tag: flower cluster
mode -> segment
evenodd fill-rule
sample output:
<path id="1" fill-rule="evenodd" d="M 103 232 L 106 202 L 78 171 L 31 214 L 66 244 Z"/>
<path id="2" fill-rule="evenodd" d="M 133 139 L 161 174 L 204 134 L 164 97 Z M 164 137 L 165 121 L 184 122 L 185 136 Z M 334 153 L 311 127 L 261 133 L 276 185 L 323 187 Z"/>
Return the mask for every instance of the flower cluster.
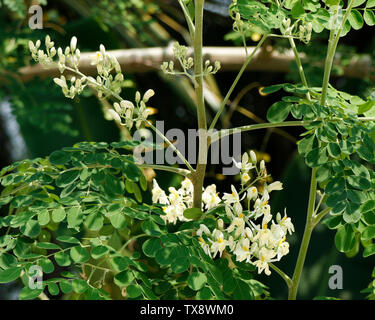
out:
<path id="1" fill-rule="evenodd" d="M 290 18 L 286 19 L 285 17 L 282 22 L 284 29 L 283 33 L 287 36 L 293 36 L 293 35 L 299 38 L 299 40 L 304 42 L 307 43 L 311 40 L 312 30 L 312 23 L 310 22 L 306 24 L 303 23 L 298 26 L 298 21 L 296 21 L 292 26 L 291 24 L 291 20 Z M 296 30 L 295 32 L 293 31 Z"/>
<path id="2" fill-rule="evenodd" d="M 182 74 L 184 74 L 193 80 L 193 76 L 188 72 L 193 68 L 194 64 L 194 60 L 192 57 L 188 57 L 188 47 L 181 45 L 176 41 L 173 46 L 173 53 L 175 58 L 180 64 L 183 70 Z M 208 59 L 204 65 L 204 72 L 203 70 L 204 75 L 215 74 L 220 70 L 221 66 L 220 62 L 218 60 L 212 66 L 211 63 Z M 164 73 L 169 74 L 180 74 L 182 73 L 175 72 L 174 68 L 175 66 L 174 61 L 165 62 L 161 65 L 161 69 Z"/>
<path id="3" fill-rule="evenodd" d="M 40 49 L 41 45 L 40 39 L 34 43 L 30 41 L 29 46 L 33 59 L 46 68 L 57 66 L 61 74 L 60 78 L 54 78 L 54 82 L 63 89 L 62 91 L 65 96 L 72 99 L 77 95 L 81 94 L 84 88 L 88 85 L 96 89 L 99 98 L 106 98 L 110 96 L 121 102 L 115 102 L 112 109 L 107 110 L 107 116 L 118 123 L 131 129 L 135 123 L 138 129 L 147 118 L 150 112 L 146 105 L 149 100 L 154 94 L 154 90 L 148 90 L 141 98 L 141 94 L 137 92 L 135 98 L 135 104 L 127 100 L 123 100 L 120 95 L 124 82 L 124 77 L 121 71 L 121 66 L 115 57 L 108 54 L 103 44 L 100 48 L 91 58 L 91 64 L 96 66 L 98 75 L 95 77 L 86 76 L 79 71 L 79 64 L 81 55 L 80 51 L 77 47 L 77 38 L 73 37 L 68 47 L 64 50 L 61 48 L 56 49 L 53 42 L 47 34 L 45 41 L 46 51 Z M 67 71 L 76 75 L 68 79 L 62 74 Z"/>
<path id="4" fill-rule="evenodd" d="M 153 180 L 152 199 L 154 203 L 158 203 L 164 205 L 163 210 L 165 214 L 162 217 L 166 222 L 175 224 L 179 221 L 188 221 L 183 214 L 185 210 L 193 207 L 193 196 L 194 188 L 190 179 L 186 178 L 181 184 L 181 187 L 177 190 L 173 187 L 169 187 L 169 195 L 166 194 L 165 191 L 160 188 L 156 180 Z M 202 199 L 202 209 L 209 210 L 217 206 L 221 201 L 216 190 L 216 185 L 211 185 L 203 190 Z"/>
<path id="5" fill-rule="evenodd" d="M 136 105 L 132 102 L 127 100 L 123 100 L 119 103 L 115 102 L 114 105 L 114 109 L 109 109 L 108 111 L 111 117 L 117 122 L 121 125 L 125 126 L 130 130 L 135 122 L 136 128 L 139 129 L 143 122 L 146 121 L 151 110 L 147 108 L 146 104 L 149 100 L 155 93 L 152 89 L 148 89 L 142 99 L 140 92 L 137 92 L 135 98 Z"/>
<path id="6" fill-rule="evenodd" d="M 220 198 L 215 185 L 211 185 L 203 190 L 202 201 L 202 210 L 210 210 L 220 205 L 224 205 L 226 215 L 217 220 L 217 227 L 212 231 L 202 223 L 197 231 L 198 239 L 205 253 L 211 257 L 222 256 L 224 251 L 235 256 L 236 261 L 251 263 L 257 267 L 259 273 L 264 271 L 266 275 L 270 275 L 269 263 L 278 261 L 289 252 L 289 244 L 286 240 L 286 236 L 295 230 L 290 218 L 285 213 L 282 218 L 279 212 L 274 219 L 271 213 L 271 208 L 269 203 L 270 193 L 276 190 L 282 190 L 282 183 L 277 181 L 270 184 L 264 183 L 260 186 L 256 186 L 257 182 L 264 181 L 267 176 L 267 171 L 263 160 L 258 163 L 256 155 L 253 151 L 242 156 L 241 162 L 234 162 L 241 172 L 241 188 L 239 192 L 232 184 L 230 193 L 226 193 Z M 165 213 L 163 217 L 166 222 L 175 224 L 178 220 L 187 221 L 182 212 L 187 208 L 191 208 L 193 203 L 193 186 L 190 180 L 185 179 L 180 189 L 170 188 L 168 197 L 154 179 L 153 202 L 163 204 L 163 209 Z"/>

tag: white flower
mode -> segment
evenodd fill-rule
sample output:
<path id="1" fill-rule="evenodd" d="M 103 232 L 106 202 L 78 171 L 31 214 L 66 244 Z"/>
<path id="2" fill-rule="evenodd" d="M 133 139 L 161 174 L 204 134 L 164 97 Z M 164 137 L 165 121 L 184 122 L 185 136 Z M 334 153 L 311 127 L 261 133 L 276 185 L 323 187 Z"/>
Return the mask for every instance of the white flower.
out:
<path id="1" fill-rule="evenodd" d="M 260 172 L 263 173 L 264 172 L 266 168 L 265 167 L 265 161 L 263 160 L 261 160 L 260 165 Z"/>
<path id="2" fill-rule="evenodd" d="M 191 196 L 193 194 L 194 190 L 194 186 L 191 180 L 187 178 L 186 178 L 182 181 L 181 186 L 181 188 L 179 190 L 181 193 L 190 195 Z"/>
<path id="3" fill-rule="evenodd" d="M 204 252 L 210 257 L 211 257 L 211 251 L 210 251 L 211 249 L 209 244 L 200 236 L 199 238 L 198 236 L 198 240 Z"/>
<path id="4" fill-rule="evenodd" d="M 258 260 L 253 263 L 258 269 L 258 274 L 260 274 L 264 270 L 266 275 L 270 275 L 271 274 L 271 270 L 270 272 L 269 268 L 268 262 L 273 262 L 272 258 L 275 257 L 276 253 L 276 252 L 263 247 L 259 251 L 259 260 Z"/>
<path id="5" fill-rule="evenodd" d="M 272 193 L 270 192 L 277 190 L 275 191 L 281 190 L 283 189 L 283 185 L 280 181 L 276 181 L 274 182 L 269 185 L 265 184 L 265 189 L 269 192 L 267 193 Z"/>
<path id="6" fill-rule="evenodd" d="M 234 218 L 230 225 L 226 230 L 227 232 L 232 233 L 230 232 L 236 231 L 235 234 L 235 236 L 238 236 L 242 234 L 244 230 L 245 226 L 245 220 L 244 222 L 243 218 L 235 217 L 237 218 Z"/>
<path id="7" fill-rule="evenodd" d="M 281 238 L 282 240 L 285 236 L 286 235 L 285 232 L 281 226 L 277 224 L 273 223 L 270 229 L 274 237 L 277 241 L 280 241 Z"/>
<path id="8" fill-rule="evenodd" d="M 250 188 L 247 192 L 247 198 L 250 200 L 255 200 L 258 196 L 258 191 L 256 187 L 254 186 Z"/>
<path id="9" fill-rule="evenodd" d="M 267 191 L 265 189 L 262 197 L 260 200 L 259 198 L 255 201 L 254 206 L 255 219 L 259 218 L 260 217 L 266 213 L 270 212 L 270 207 L 268 203 L 269 197 L 269 195 Z"/>
<path id="10" fill-rule="evenodd" d="M 176 224 L 176 223 L 179 219 L 179 215 L 176 207 L 171 205 L 169 206 L 163 207 L 163 210 L 165 214 L 160 216 L 164 221 L 169 223 Z"/>
<path id="11" fill-rule="evenodd" d="M 244 217 L 243 216 L 243 208 L 240 202 L 236 202 L 235 204 L 234 202 L 233 208 L 233 212 L 238 216 Z"/>
<path id="12" fill-rule="evenodd" d="M 253 239 L 254 241 L 258 241 L 259 247 L 264 247 L 269 245 L 273 240 L 273 235 L 271 231 L 266 227 L 261 229 L 260 229 L 254 237 Z"/>
<path id="13" fill-rule="evenodd" d="M 102 53 L 98 51 L 99 52 L 97 52 L 89 58 L 91 58 L 91 65 L 98 65 L 99 63 L 103 61 L 103 55 Z"/>
<path id="14" fill-rule="evenodd" d="M 206 210 L 209 210 L 217 206 L 221 201 L 221 200 L 216 191 L 216 185 L 213 184 L 207 187 L 206 187 L 202 195 L 202 200 Z"/>
<path id="15" fill-rule="evenodd" d="M 233 161 L 236 167 L 242 171 L 240 172 L 247 172 L 254 168 L 254 165 L 250 162 L 249 161 L 249 157 L 247 153 L 244 153 L 242 157 L 242 161 L 240 162 L 236 162 L 233 158 Z"/>
<path id="16" fill-rule="evenodd" d="M 272 214 L 268 211 L 264 213 L 262 221 L 262 228 L 267 228 L 268 223 L 272 220 Z"/>
<path id="17" fill-rule="evenodd" d="M 237 243 L 232 236 L 229 236 L 228 241 L 228 245 L 230 250 L 233 251 L 235 250 Z"/>
<path id="18" fill-rule="evenodd" d="M 211 234 L 211 233 L 207 226 L 203 224 L 200 224 L 200 228 L 197 231 L 197 235 L 200 237 L 202 237 L 203 234 L 210 236 Z"/>
<path id="19" fill-rule="evenodd" d="M 152 197 L 153 204 L 154 203 L 167 204 L 169 205 L 168 197 L 166 195 L 164 191 L 159 186 L 156 180 L 154 178 L 153 182 Z"/>
<path id="20" fill-rule="evenodd" d="M 249 180 L 250 182 L 250 177 L 248 173 L 246 172 L 244 172 L 241 176 L 241 180 L 242 184 L 246 184 Z"/>
<path id="21" fill-rule="evenodd" d="M 279 245 L 277 247 L 277 260 L 279 261 L 281 258 L 289 253 L 289 243 L 285 241 L 285 237 L 284 239 L 280 241 Z"/>
<path id="22" fill-rule="evenodd" d="M 168 189 L 170 193 L 168 197 L 169 201 L 171 205 L 177 205 L 181 203 L 182 203 L 182 198 L 178 191 L 173 187 L 169 187 L 169 189 Z"/>
<path id="23" fill-rule="evenodd" d="M 250 246 L 250 242 L 248 238 L 243 238 L 238 242 L 235 251 L 234 249 L 234 253 L 236 256 L 236 261 L 242 262 L 242 261 L 246 260 L 246 262 L 250 262 L 251 257 Z"/>
<path id="24" fill-rule="evenodd" d="M 235 203 L 237 203 L 243 200 L 243 198 L 240 199 L 240 197 L 237 191 L 233 185 L 231 186 L 232 194 L 224 193 L 223 199 L 225 204 L 229 205 Z M 246 196 L 245 194 L 244 196 Z"/>
<path id="25" fill-rule="evenodd" d="M 224 239 L 224 236 L 222 232 L 216 229 L 215 229 L 212 234 L 213 237 L 215 241 L 212 241 L 210 238 L 211 246 L 211 251 L 214 258 L 219 252 L 220 258 L 228 243 L 228 241 Z"/>
<path id="26" fill-rule="evenodd" d="M 253 233 L 249 227 L 247 227 L 245 228 L 245 232 L 246 236 L 250 239 L 248 240 L 253 240 Z"/>
<path id="27" fill-rule="evenodd" d="M 294 226 L 292 222 L 290 217 L 287 217 L 286 213 L 285 211 L 284 216 L 281 220 L 281 217 L 279 213 L 277 214 L 276 219 L 276 220 L 280 226 L 284 229 L 285 232 L 289 232 L 289 234 L 292 234 L 294 231 Z"/>

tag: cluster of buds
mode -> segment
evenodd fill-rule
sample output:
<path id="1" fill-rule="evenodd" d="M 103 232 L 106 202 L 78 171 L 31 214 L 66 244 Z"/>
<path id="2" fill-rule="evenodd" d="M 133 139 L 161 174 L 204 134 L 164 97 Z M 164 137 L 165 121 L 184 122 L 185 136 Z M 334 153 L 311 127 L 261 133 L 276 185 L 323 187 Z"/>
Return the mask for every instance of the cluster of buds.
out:
<path id="1" fill-rule="evenodd" d="M 233 22 L 233 31 L 239 33 L 245 39 L 249 34 L 250 33 L 251 34 L 252 25 L 243 21 L 240 13 L 238 9 L 238 7 L 237 0 L 233 0 L 232 3 L 229 8 L 229 16 L 232 18 Z"/>
<path id="2" fill-rule="evenodd" d="M 241 18 L 241 14 L 237 11 L 234 10 L 230 12 L 231 14 L 232 19 L 234 20 L 233 25 L 233 29 L 235 32 L 244 33 L 244 32 L 247 27 L 246 27 L 244 22 Z"/>
<path id="3" fill-rule="evenodd" d="M 300 25 L 299 28 L 299 39 L 304 42 L 308 43 L 311 39 L 312 31 L 312 23 L 310 22 L 305 25 Z"/>
<path id="4" fill-rule="evenodd" d="M 136 105 L 132 102 L 127 100 L 123 100 L 119 103 L 115 102 L 113 106 L 114 109 L 108 109 L 109 116 L 118 123 L 123 126 L 125 126 L 130 130 L 133 126 L 135 122 L 137 130 L 141 127 L 142 123 L 146 121 L 150 113 L 150 111 L 146 105 L 151 97 L 156 93 L 151 89 L 150 89 L 142 96 L 137 90 L 135 98 Z"/>
<path id="5" fill-rule="evenodd" d="M 298 27 L 298 22 L 297 21 L 293 24 L 291 26 L 291 19 L 289 18 L 285 18 L 282 22 L 284 29 L 283 34 L 287 36 L 293 36 L 298 37 L 299 40 L 304 42 L 306 43 L 310 42 L 312 33 L 312 23 L 310 22 L 305 24 L 301 24 Z"/>
<path id="6" fill-rule="evenodd" d="M 119 63 L 115 57 L 111 55 L 107 54 L 106 50 L 104 45 L 100 45 L 100 50 L 95 53 L 91 58 L 91 64 L 96 65 L 98 76 L 96 77 L 96 81 L 100 86 L 98 89 L 98 95 L 100 99 L 104 94 L 113 92 L 116 94 L 120 94 L 123 86 L 124 77 L 121 71 L 121 67 Z M 99 90 L 101 86 L 104 90 Z M 116 73 L 113 76 L 113 70 Z"/>
<path id="7" fill-rule="evenodd" d="M 206 60 L 204 68 L 204 74 L 207 75 L 211 74 L 215 74 L 219 71 L 221 67 L 221 63 L 219 61 L 215 61 L 214 65 L 211 65 L 211 62 L 208 60 Z"/>
<path id="8" fill-rule="evenodd" d="M 81 93 L 88 84 L 97 90 L 100 99 L 106 95 L 120 95 L 124 82 L 124 77 L 121 71 L 120 65 L 116 58 L 106 53 L 104 45 L 100 45 L 100 50 L 92 58 L 92 65 L 96 65 L 98 74 L 97 78 L 87 77 L 79 71 L 79 64 L 81 55 L 80 51 L 77 47 L 77 37 L 72 37 L 70 44 L 64 50 L 60 47 L 56 49 L 53 42 L 47 34 L 45 41 L 45 50 L 40 49 L 41 41 L 39 40 L 34 43 L 30 40 L 29 46 L 33 59 L 46 68 L 57 66 L 61 74 L 63 74 L 66 70 L 75 73 L 77 76 L 70 79 L 70 87 L 68 86 L 66 78 L 63 75 L 59 78 L 54 79 L 55 83 L 61 87 L 64 94 L 67 98 L 72 98 Z"/>
<path id="9" fill-rule="evenodd" d="M 185 46 L 181 45 L 177 42 L 176 41 L 173 45 L 173 52 L 174 56 L 179 62 L 181 66 L 186 73 L 191 69 L 192 69 L 194 65 L 194 61 L 192 57 L 188 57 L 188 48 Z M 171 61 L 169 62 L 165 62 L 161 65 L 161 69 L 164 73 L 171 74 L 175 74 L 174 69 L 174 63 L 175 62 Z"/>
<path id="10" fill-rule="evenodd" d="M 76 71 L 78 68 L 80 57 L 80 51 L 77 47 L 77 38 L 75 37 L 71 38 L 70 46 L 66 47 L 64 51 L 60 46 L 58 49 L 56 49 L 52 40 L 51 42 L 50 36 L 47 35 L 45 39 L 45 51 L 40 49 L 41 41 L 37 40 L 35 44 L 31 41 L 29 41 L 29 48 L 33 59 L 44 67 L 48 68 L 57 64 L 60 72 L 62 73 L 66 70 L 67 65 L 73 67 Z"/>
<path id="11" fill-rule="evenodd" d="M 75 96 L 81 94 L 83 90 L 87 85 L 87 78 L 85 77 L 79 78 L 73 77 L 69 79 L 70 85 L 70 87 L 68 86 L 67 81 L 64 75 L 61 75 L 60 78 L 54 78 L 54 82 L 63 89 L 62 90 L 62 91 L 65 97 L 73 99 Z"/>
<path id="12" fill-rule="evenodd" d="M 231 185 L 231 193 L 225 193 L 221 198 L 216 191 L 216 186 L 212 185 L 204 189 L 202 196 L 202 210 L 209 210 L 224 204 L 226 215 L 218 219 L 216 228 L 212 230 L 202 223 L 196 233 L 200 244 L 205 253 L 211 257 L 222 256 L 224 252 L 235 257 L 236 261 L 250 263 L 256 266 L 259 274 L 264 271 L 266 275 L 270 274 L 269 264 L 278 261 L 289 252 L 289 244 L 286 240 L 286 236 L 295 230 L 290 218 L 285 213 L 283 217 L 278 213 L 274 220 L 269 203 L 270 193 L 276 190 L 282 190 L 282 183 L 277 181 L 270 184 L 265 183 L 259 190 L 254 184 L 267 176 L 264 160 L 258 163 L 254 152 L 242 155 L 242 162 L 234 162 L 241 172 L 241 190 L 237 191 L 235 187 Z M 193 201 L 193 186 L 189 179 L 185 179 L 180 190 L 169 188 L 170 194 L 167 196 L 154 179 L 153 202 L 163 204 L 164 216 L 162 216 L 165 221 L 174 224 L 178 221 L 187 221 L 182 212 L 187 208 L 191 208 Z M 247 201 L 247 211 L 243 206 L 243 201 Z M 251 181 L 250 174 L 256 177 Z"/>
<path id="13" fill-rule="evenodd" d="M 188 47 L 181 45 L 176 41 L 173 46 L 173 53 L 175 58 L 180 64 L 183 70 L 183 74 L 187 75 L 189 77 L 193 80 L 190 70 L 194 67 L 194 60 L 192 57 L 188 57 Z M 215 74 L 220 70 L 221 66 L 220 62 L 216 61 L 212 66 L 210 61 L 206 61 L 204 69 L 204 75 Z M 165 62 L 161 65 L 161 69 L 164 73 L 169 74 L 180 74 L 179 72 L 175 72 L 175 65 L 173 61 Z"/>

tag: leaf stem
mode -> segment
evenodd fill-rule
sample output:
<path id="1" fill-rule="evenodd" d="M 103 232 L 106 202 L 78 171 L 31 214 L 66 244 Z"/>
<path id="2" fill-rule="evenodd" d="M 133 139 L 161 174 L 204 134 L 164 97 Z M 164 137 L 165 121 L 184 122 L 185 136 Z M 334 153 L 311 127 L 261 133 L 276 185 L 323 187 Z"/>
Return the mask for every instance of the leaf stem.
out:
<path id="1" fill-rule="evenodd" d="M 213 129 L 215 126 L 228 101 L 239 81 L 246 69 L 248 65 L 251 61 L 255 54 L 260 48 L 264 42 L 268 37 L 266 33 L 258 43 L 246 60 L 239 72 L 228 92 L 221 104 L 218 111 L 215 116 L 209 128 L 209 129 Z"/>
<path id="2" fill-rule="evenodd" d="M 286 283 L 289 289 L 292 284 L 292 281 L 290 277 L 275 265 L 272 263 L 268 263 L 269 266 L 277 273 L 278 273 L 281 277 Z"/>
<path id="3" fill-rule="evenodd" d="M 185 164 L 191 172 L 193 172 L 195 171 L 192 167 L 188 161 L 181 153 L 173 144 L 170 140 L 165 137 L 163 133 L 158 130 L 149 120 L 144 121 L 154 130 L 156 134 L 160 136 L 172 149 L 177 155 Z"/>
<path id="4" fill-rule="evenodd" d="M 298 52 L 293 38 L 289 37 L 289 42 L 294 54 L 298 69 L 299 74 L 303 84 L 306 87 L 308 87 L 307 79 L 306 78 L 301 60 Z M 311 100 L 310 94 L 308 91 L 306 94 L 306 98 L 309 100 Z"/>

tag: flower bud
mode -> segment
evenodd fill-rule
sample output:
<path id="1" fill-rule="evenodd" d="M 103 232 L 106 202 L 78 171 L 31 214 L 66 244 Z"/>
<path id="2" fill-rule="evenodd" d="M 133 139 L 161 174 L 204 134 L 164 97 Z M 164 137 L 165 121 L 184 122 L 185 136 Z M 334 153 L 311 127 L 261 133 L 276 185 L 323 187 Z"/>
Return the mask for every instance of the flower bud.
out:
<path id="1" fill-rule="evenodd" d="M 141 101 L 141 95 L 139 91 L 136 92 L 135 100 L 137 104 Z"/>
<path id="2" fill-rule="evenodd" d="M 130 101 L 126 100 L 124 100 L 120 102 L 121 107 L 125 109 L 134 109 L 134 104 Z"/>
<path id="3" fill-rule="evenodd" d="M 252 163 L 255 163 L 253 164 L 257 163 L 257 158 L 255 152 L 251 150 L 250 153 L 250 157 L 252 161 Z"/>
<path id="4" fill-rule="evenodd" d="M 223 230 L 224 226 L 224 223 L 222 219 L 218 219 L 217 224 L 218 228 L 221 230 Z"/>
<path id="5" fill-rule="evenodd" d="M 260 170 L 262 173 L 265 169 L 265 162 L 263 159 L 260 163 Z"/>
<path id="6" fill-rule="evenodd" d="M 113 118 L 112 119 L 118 122 L 121 122 L 121 119 L 119 115 L 115 110 L 111 109 L 108 110 L 109 115 Z"/>
<path id="7" fill-rule="evenodd" d="M 30 40 L 28 44 L 29 44 L 29 48 L 32 53 L 35 53 L 36 52 L 36 48 L 33 42 Z"/>
<path id="8" fill-rule="evenodd" d="M 150 89 L 149 90 L 148 89 L 144 95 L 143 100 L 146 104 L 148 102 L 150 98 L 154 96 L 155 94 L 154 90 Z"/>
<path id="9" fill-rule="evenodd" d="M 74 36 L 73 36 L 70 43 L 70 48 L 73 53 L 76 49 L 77 45 L 77 38 Z"/>

